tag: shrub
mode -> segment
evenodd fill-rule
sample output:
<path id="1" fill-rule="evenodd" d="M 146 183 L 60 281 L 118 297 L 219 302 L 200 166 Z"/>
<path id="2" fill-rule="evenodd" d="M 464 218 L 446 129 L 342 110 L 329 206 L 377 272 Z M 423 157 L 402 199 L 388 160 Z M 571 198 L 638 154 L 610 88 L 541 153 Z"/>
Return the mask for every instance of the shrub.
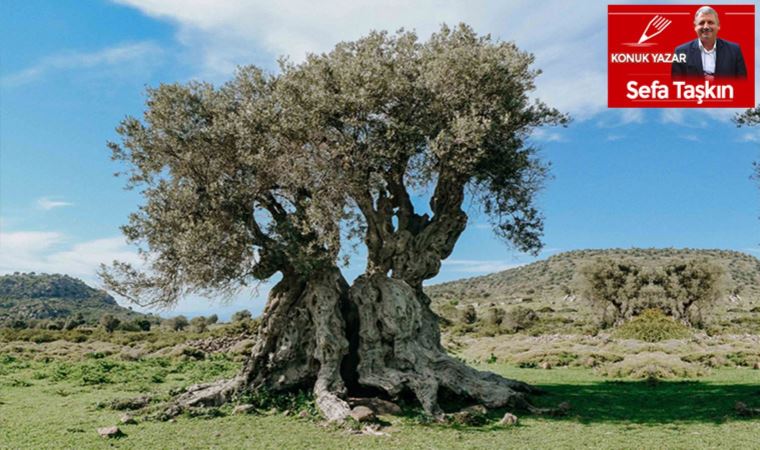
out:
<path id="1" fill-rule="evenodd" d="M 206 318 L 206 323 L 209 325 L 215 324 L 218 322 L 218 318 L 217 314 L 213 314 L 207 317 Z"/>
<path id="2" fill-rule="evenodd" d="M 512 333 L 526 329 L 538 319 L 538 316 L 534 310 L 521 306 L 515 306 L 506 313 L 502 321 L 502 329 L 508 332 Z"/>
<path id="3" fill-rule="evenodd" d="M 189 324 L 188 320 L 184 315 L 180 315 L 173 318 L 169 319 L 165 322 L 167 326 L 170 330 L 177 331 L 181 331 L 185 329 Z"/>
<path id="4" fill-rule="evenodd" d="M 679 339 L 691 337 L 692 333 L 689 328 L 667 316 L 662 311 L 655 309 L 648 309 L 638 316 L 618 327 L 614 333 L 615 337 L 626 339 L 635 339 L 650 342 L 658 342 L 670 339 Z"/>
<path id="5" fill-rule="evenodd" d="M 462 311 L 460 318 L 462 324 L 474 324 L 477 320 L 477 316 L 475 308 L 472 304 L 468 304 Z"/>
<path id="6" fill-rule="evenodd" d="M 190 324 L 194 331 L 201 333 L 205 332 L 207 329 L 207 325 L 206 318 L 202 316 L 199 316 L 194 318 L 190 320 Z"/>
<path id="7" fill-rule="evenodd" d="M 238 322 L 252 318 L 252 313 L 248 310 L 242 310 L 233 314 L 231 320 L 233 322 Z"/>
<path id="8" fill-rule="evenodd" d="M 622 361 L 601 366 L 597 371 L 600 375 L 618 378 L 651 379 L 694 378 L 708 374 L 709 370 L 699 365 L 683 361 L 677 355 L 671 355 L 661 352 L 645 352 L 627 356 Z"/>
<path id="9" fill-rule="evenodd" d="M 120 324 L 120 320 L 110 314 L 106 314 L 100 317 L 99 323 L 102 328 L 109 334 L 113 332 Z"/>

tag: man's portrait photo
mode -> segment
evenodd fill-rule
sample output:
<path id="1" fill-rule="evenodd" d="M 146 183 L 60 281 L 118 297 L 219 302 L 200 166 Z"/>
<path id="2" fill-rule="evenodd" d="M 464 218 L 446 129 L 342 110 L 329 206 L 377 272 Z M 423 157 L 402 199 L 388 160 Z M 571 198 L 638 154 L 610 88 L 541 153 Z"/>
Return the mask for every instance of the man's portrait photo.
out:
<path id="1" fill-rule="evenodd" d="M 686 54 L 685 63 L 682 58 L 676 58 L 672 65 L 671 74 L 673 78 L 699 77 L 710 80 L 716 78 L 746 78 L 747 71 L 744 59 L 739 45 L 735 43 L 718 38 L 718 33 L 720 29 L 720 20 L 717 12 L 711 6 L 702 6 L 696 12 L 694 18 L 694 29 L 698 38 L 680 45 L 675 50 L 675 54 Z"/>

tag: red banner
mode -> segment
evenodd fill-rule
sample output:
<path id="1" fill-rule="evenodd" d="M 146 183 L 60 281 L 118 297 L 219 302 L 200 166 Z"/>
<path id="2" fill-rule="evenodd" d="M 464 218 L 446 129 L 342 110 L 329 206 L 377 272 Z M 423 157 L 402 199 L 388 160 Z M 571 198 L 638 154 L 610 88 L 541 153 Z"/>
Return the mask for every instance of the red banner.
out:
<path id="1" fill-rule="evenodd" d="M 755 66 L 754 43 L 755 5 L 715 5 L 713 11 L 701 9 L 702 5 L 608 5 L 608 106 L 617 108 L 630 107 L 671 107 L 688 108 L 719 107 L 754 107 L 754 70 Z"/>

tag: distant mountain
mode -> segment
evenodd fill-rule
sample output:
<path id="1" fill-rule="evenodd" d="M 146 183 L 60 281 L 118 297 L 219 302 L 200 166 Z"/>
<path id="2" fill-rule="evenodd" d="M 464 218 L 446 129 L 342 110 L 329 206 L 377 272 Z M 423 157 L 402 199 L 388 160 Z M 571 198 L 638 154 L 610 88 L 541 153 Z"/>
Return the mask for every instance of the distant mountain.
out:
<path id="1" fill-rule="evenodd" d="M 92 288 L 80 280 L 66 275 L 54 274 L 16 273 L 11 275 L 0 276 L 0 323 L 18 319 L 24 320 L 65 319 L 78 313 L 82 314 L 86 322 L 95 323 L 103 314 L 111 314 L 121 319 L 135 318 L 144 315 L 121 306 L 105 291 Z"/>
<path id="2" fill-rule="evenodd" d="M 643 265 L 662 265 L 673 260 L 705 258 L 725 269 L 724 285 L 726 294 L 718 306 L 723 319 L 730 321 L 740 315 L 756 315 L 760 305 L 760 260 L 750 255 L 735 251 L 720 250 L 673 249 L 622 249 L 579 250 L 561 253 L 531 264 L 487 275 L 427 286 L 425 290 L 432 300 L 432 307 L 442 316 L 452 320 L 468 303 L 480 310 L 496 306 L 508 309 L 517 304 L 567 320 L 582 321 L 592 320 L 595 313 L 590 303 L 579 296 L 580 269 L 600 257 L 632 260 Z"/>

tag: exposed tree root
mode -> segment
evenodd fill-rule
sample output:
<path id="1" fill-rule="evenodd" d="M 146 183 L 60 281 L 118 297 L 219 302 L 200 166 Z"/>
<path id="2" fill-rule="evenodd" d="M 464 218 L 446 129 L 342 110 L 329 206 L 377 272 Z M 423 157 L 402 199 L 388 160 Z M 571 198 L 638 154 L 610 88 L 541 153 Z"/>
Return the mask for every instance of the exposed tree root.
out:
<path id="1" fill-rule="evenodd" d="M 304 282 L 294 282 L 285 278 L 273 290 L 262 320 L 257 342 L 241 374 L 235 378 L 191 387 L 174 402 L 166 412 L 167 416 L 174 416 L 189 408 L 201 406 L 218 406 L 233 399 L 235 395 L 263 388 L 275 392 L 309 388 L 313 390 L 319 411 L 330 421 L 340 421 L 349 416 L 351 409 L 346 400 L 348 391 L 344 377 L 356 389 L 379 389 L 392 398 L 411 392 L 430 416 L 442 419 L 445 414 L 439 403 L 439 396 L 444 391 L 489 408 L 512 407 L 543 414 L 553 412 L 535 408 L 528 402 L 527 395 L 539 393 L 537 389 L 525 383 L 504 378 L 494 373 L 479 371 L 448 355 L 441 345 L 437 318 L 429 307 L 429 300 L 421 290 L 412 289 L 406 282 L 380 274 L 360 277 L 350 289 L 336 268 Z M 350 360 L 349 368 L 341 374 L 341 364 Z M 349 356 L 349 337 L 354 343 Z M 347 321 L 358 321 L 347 327 Z"/>
<path id="2" fill-rule="evenodd" d="M 341 363 L 348 350 L 348 342 L 345 335 L 345 325 L 341 311 L 342 302 L 346 301 L 347 284 L 337 269 L 324 271 L 306 280 L 286 276 L 272 291 L 266 308 L 263 314 L 257 342 L 240 375 L 232 379 L 194 386 L 175 400 L 165 413 L 169 416 L 174 416 L 189 408 L 200 406 L 219 406 L 238 394 L 263 388 L 274 392 L 313 387 L 317 405 L 328 420 L 343 420 L 351 411 L 344 399 L 346 389 L 340 374 Z"/>

